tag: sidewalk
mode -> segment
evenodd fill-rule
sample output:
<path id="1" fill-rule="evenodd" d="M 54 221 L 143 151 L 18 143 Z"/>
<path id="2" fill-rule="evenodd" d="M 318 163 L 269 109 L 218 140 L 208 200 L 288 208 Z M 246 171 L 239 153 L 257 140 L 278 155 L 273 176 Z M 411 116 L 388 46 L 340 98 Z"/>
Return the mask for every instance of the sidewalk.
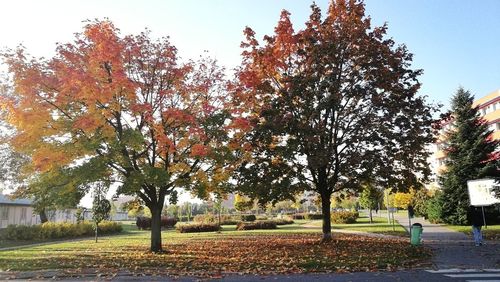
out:
<path id="1" fill-rule="evenodd" d="M 411 224 L 418 223 L 422 224 L 423 229 L 422 238 L 424 242 L 435 242 L 453 241 L 451 242 L 463 241 L 472 242 L 472 238 L 463 233 L 447 228 L 445 226 L 438 224 L 433 224 L 421 217 L 417 218 L 411 218 Z M 407 214 L 395 214 L 394 216 L 397 221 L 409 232 L 409 220 Z"/>
<path id="2" fill-rule="evenodd" d="M 411 218 L 411 224 L 418 223 L 422 224 L 423 229 L 422 238 L 423 244 L 429 246 L 433 249 L 435 254 L 433 260 L 434 268 L 439 269 L 447 269 L 451 268 L 468 269 L 476 268 L 480 269 L 497 268 L 500 266 L 500 242 L 496 241 L 486 241 L 484 246 L 476 247 L 471 237 L 457 231 L 449 229 L 442 225 L 438 224 L 433 224 L 421 218 Z M 405 229 L 409 230 L 409 221 L 406 214 L 395 214 L 395 218 Z"/>

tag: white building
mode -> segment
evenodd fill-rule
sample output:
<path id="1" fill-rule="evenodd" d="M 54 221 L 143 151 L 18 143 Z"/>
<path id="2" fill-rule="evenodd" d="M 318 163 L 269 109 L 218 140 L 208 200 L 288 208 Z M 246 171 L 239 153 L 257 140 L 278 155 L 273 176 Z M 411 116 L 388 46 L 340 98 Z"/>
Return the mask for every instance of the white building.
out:
<path id="1" fill-rule="evenodd" d="M 5 195 L 0 194 L 0 228 L 5 228 L 9 225 L 13 224 L 18 225 L 31 225 L 36 224 L 40 222 L 39 217 L 33 213 L 33 208 L 31 205 L 31 200 L 25 199 L 11 199 Z"/>

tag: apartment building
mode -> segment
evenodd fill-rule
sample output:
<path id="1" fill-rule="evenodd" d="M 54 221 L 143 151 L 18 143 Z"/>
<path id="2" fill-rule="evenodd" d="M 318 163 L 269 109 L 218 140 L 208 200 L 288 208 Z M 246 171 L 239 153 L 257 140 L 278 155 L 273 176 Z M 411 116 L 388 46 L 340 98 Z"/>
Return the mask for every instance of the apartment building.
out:
<path id="1" fill-rule="evenodd" d="M 494 139 L 500 139 L 500 89 L 474 101 L 473 106 L 478 107 L 480 115 L 486 120 L 490 128 L 494 131 L 493 136 Z M 430 165 L 436 181 L 437 181 L 437 176 L 441 174 L 445 168 L 445 160 L 446 156 L 444 150 L 443 150 L 446 145 L 446 141 L 444 138 L 444 133 L 452 128 L 452 121 L 448 121 L 440 130 L 436 144 L 433 144 L 431 150 L 433 153 L 430 160 Z"/>

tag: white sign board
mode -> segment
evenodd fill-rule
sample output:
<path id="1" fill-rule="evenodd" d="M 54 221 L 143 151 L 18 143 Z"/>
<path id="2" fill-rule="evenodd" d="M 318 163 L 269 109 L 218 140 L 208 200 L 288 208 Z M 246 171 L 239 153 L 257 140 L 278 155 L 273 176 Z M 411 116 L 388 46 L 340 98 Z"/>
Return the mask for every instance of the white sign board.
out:
<path id="1" fill-rule="evenodd" d="M 473 180 L 467 181 L 469 195 L 470 201 L 472 206 L 487 206 L 495 204 L 500 203 L 500 199 L 496 198 L 493 190 L 494 186 L 500 185 L 493 179 L 480 179 L 478 180 Z"/>

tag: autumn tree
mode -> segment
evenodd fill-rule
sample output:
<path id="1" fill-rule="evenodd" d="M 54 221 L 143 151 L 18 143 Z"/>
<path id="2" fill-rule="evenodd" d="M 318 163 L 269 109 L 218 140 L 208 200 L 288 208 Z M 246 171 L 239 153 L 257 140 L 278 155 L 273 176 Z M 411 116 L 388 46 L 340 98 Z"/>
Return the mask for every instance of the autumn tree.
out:
<path id="1" fill-rule="evenodd" d="M 409 208 L 408 207 L 411 203 L 412 202 L 414 193 L 413 193 L 398 192 L 394 194 L 393 202 L 395 207 L 403 209 Z"/>
<path id="2" fill-rule="evenodd" d="M 252 200 L 247 197 L 244 196 L 239 194 L 236 194 L 234 198 L 234 206 L 237 212 L 244 212 L 248 211 L 252 208 L 254 204 Z"/>
<path id="3" fill-rule="evenodd" d="M 228 98 L 224 97 L 226 86 L 222 71 L 212 59 L 181 63 L 177 55 L 177 49 L 170 43 L 168 38 L 152 39 L 148 32 L 123 37 L 117 28 L 109 21 L 96 21 L 86 24 L 83 33 L 77 34 L 74 42 L 57 46 L 57 54 L 51 59 L 35 59 L 28 56 L 23 48 L 4 52 L 3 56 L 12 77 L 16 99 L 4 101 L 3 106 L 9 110 L 8 120 L 16 129 L 16 133 L 10 142 L 16 150 L 31 157 L 30 168 L 36 175 L 47 175 L 53 187 L 63 186 L 84 193 L 88 192 L 87 184 L 103 180 L 119 184 L 117 194 L 134 195 L 140 198 L 151 211 L 152 221 L 150 250 L 154 252 L 162 251 L 160 219 L 166 197 L 180 187 L 193 190 L 197 195 L 208 193 L 220 181 L 228 180 L 228 149 L 223 145 L 227 140 L 227 128 L 233 126 L 229 121 Z"/>
<path id="4" fill-rule="evenodd" d="M 9 79 L 3 74 L 0 78 L 0 193 L 2 189 L 12 189 L 22 184 L 21 170 L 24 164 L 29 161 L 27 156 L 13 150 L 8 141 L 15 131 L 13 127 L 7 122 L 7 116 L 8 112 L 6 107 L 2 107 L 2 102 L 9 100 L 14 99 L 14 96 L 9 85 Z"/>
<path id="5" fill-rule="evenodd" d="M 412 207 L 413 205 L 414 211 L 416 216 L 428 217 L 427 209 L 426 207 L 427 203 L 431 198 L 431 194 L 429 190 L 425 189 L 420 189 L 420 190 L 416 192 L 412 198 L 411 203 Z"/>
<path id="6" fill-rule="evenodd" d="M 441 212 L 441 219 L 446 223 L 462 225 L 469 224 L 467 216 L 467 212 L 470 204 L 466 181 L 471 180 L 499 176 L 499 170 L 500 158 L 497 151 L 499 142 L 492 138 L 493 131 L 489 129 L 486 121 L 480 117 L 477 107 L 473 107 L 473 95 L 469 92 L 460 87 L 453 97 L 452 102 L 449 121 L 453 124 L 452 128 L 445 135 L 446 169 L 439 179 L 442 190 L 440 202 L 442 203 Z"/>
<path id="7" fill-rule="evenodd" d="M 382 191 L 370 183 L 368 182 L 363 185 L 361 194 L 359 198 L 359 202 L 362 207 L 369 209 L 369 213 L 370 223 L 373 223 L 372 214 L 372 210 L 374 209 L 378 209 L 382 196 Z"/>
<path id="8" fill-rule="evenodd" d="M 111 205 L 110 201 L 105 198 L 105 194 L 108 190 L 106 186 L 102 183 L 96 183 L 94 190 L 93 200 L 92 211 L 93 226 L 95 231 L 95 242 L 98 243 L 98 234 L 99 224 L 104 220 L 109 218 L 110 213 L 111 209 Z"/>
<path id="9" fill-rule="evenodd" d="M 411 70 L 412 54 L 402 45 L 396 45 L 392 39 L 386 38 L 387 25 L 371 28 L 369 17 L 365 16 L 364 4 L 360 1 L 332 0 L 324 20 L 319 8 L 313 4 L 310 17 L 303 30 L 294 31 L 288 11 L 283 11 L 273 34 L 264 36 L 264 45 L 260 44 L 251 28 L 245 28 L 246 40 L 241 44 L 244 50 L 242 65 L 238 74 L 240 82 L 237 99 L 249 109 L 244 115 L 252 128 L 248 137 L 253 153 L 252 157 L 239 172 L 241 188 L 249 195 L 257 195 L 261 201 L 280 200 L 305 189 L 317 192 L 321 196 L 323 219 L 323 239 L 331 240 L 330 203 L 331 194 L 338 191 L 358 191 L 363 180 L 373 177 L 375 185 L 404 189 L 418 182 L 418 176 L 425 178 L 429 173 L 424 145 L 432 141 L 431 128 L 431 107 L 417 94 L 420 84 L 417 79 L 422 70 Z"/>

